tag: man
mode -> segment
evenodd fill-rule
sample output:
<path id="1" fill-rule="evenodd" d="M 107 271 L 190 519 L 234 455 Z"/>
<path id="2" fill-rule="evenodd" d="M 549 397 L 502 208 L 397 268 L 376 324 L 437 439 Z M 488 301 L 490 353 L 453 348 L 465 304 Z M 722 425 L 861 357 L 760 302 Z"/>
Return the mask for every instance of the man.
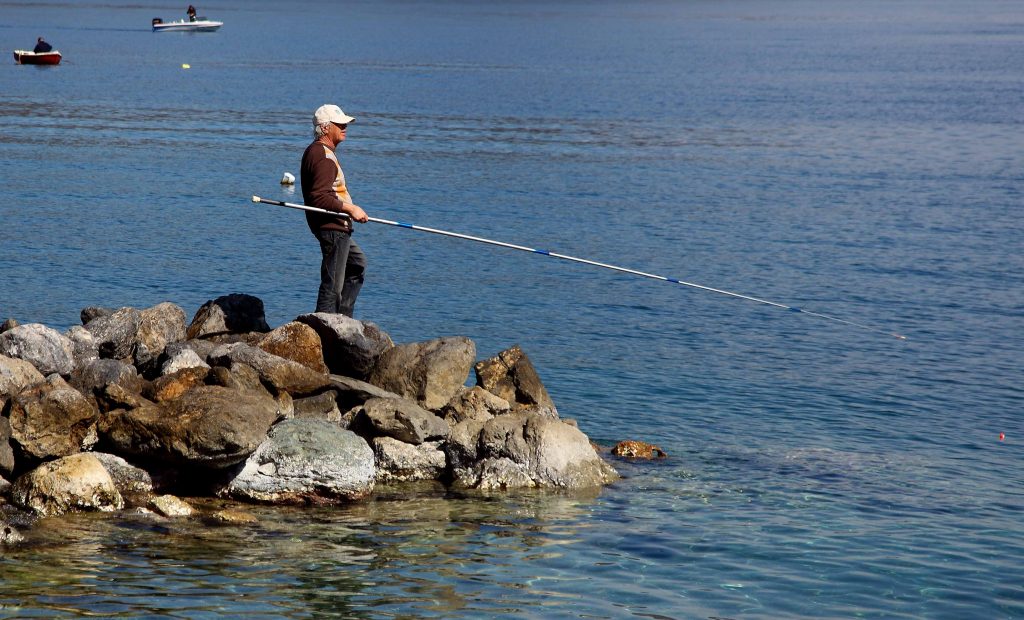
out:
<path id="1" fill-rule="evenodd" d="M 300 178 L 304 204 L 345 215 L 349 217 L 337 217 L 318 213 L 306 212 L 307 225 L 319 241 L 322 254 L 321 281 L 317 297 L 316 312 L 338 313 L 352 317 L 355 303 L 363 283 L 366 264 L 365 255 L 352 239 L 352 221 L 368 222 L 368 215 L 353 202 L 347 188 L 345 177 L 335 153 L 337 146 L 346 139 L 347 126 L 356 119 L 347 115 L 336 105 L 326 104 L 314 111 L 314 142 L 307 147 L 302 157 Z"/>
<path id="2" fill-rule="evenodd" d="M 43 39 L 42 37 L 38 37 L 37 42 L 34 48 L 34 53 L 47 53 L 52 51 L 52 46 Z"/>
<path id="3" fill-rule="evenodd" d="M 187 15 L 191 23 L 197 21 L 197 13 L 195 8 L 193 5 L 189 5 L 187 9 Z"/>

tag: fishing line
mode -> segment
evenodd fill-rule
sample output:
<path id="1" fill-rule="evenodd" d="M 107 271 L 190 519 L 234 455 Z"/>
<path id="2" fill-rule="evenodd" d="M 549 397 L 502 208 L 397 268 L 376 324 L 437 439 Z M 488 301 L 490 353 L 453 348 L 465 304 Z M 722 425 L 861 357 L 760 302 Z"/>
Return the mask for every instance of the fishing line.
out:
<path id="1" fill-rule="evenodd" d="M 493 245 L 598 267 L 647 278 L 665 281 L 671 283 L 776 307 L 871 331 L 903 340 L 907 337 L 872 326 L 822 313 L 806 310 L 793 306 L 769 300 L 650 273 L 582 258 L 490 239 L 384 219 L 369 217 L 369 222 L 393 226 Z M 313 207 L 252 196 L 252 202 L 261 203 L 347 218 L 347 215 Z"/>

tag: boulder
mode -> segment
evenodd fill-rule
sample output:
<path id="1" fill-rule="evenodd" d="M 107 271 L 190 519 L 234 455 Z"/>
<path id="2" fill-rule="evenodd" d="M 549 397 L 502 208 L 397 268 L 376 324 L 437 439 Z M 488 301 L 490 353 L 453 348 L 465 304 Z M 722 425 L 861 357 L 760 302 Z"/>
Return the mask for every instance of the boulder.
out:
<path id="1" fill-rule="evenodd" d="M 5 355 L 0 355 L 0 411 L 3 407 L 2 403 L 10 397 L 15 395 L 25 388 L 29 386 L 43 381 L 45 377 L 30 361 L 9 357 Z"/>
<path id="2" fill-rule="evenodd" d="M 183 341 L 185 337 L 186 327 L 185 323 L 186 317 L 184 310 L 175 304 L 168 302 L 164 302 L 141 311 L 139 317 L 139 324 L 136 336 L 137 343 L 134 358 L 136 366 L 141 369 L 156 369 L 158 360 L 165 350 L 167 345 Z"/>
<path id="3" fill-rule="evenodd" d="M 30 363 L 43 375 L 54 373 L 66 375 L 74 369 L 74 345 L 70 339 L 55 330 L 38 323 L 32 323 L 17 326 L 0 334 L 0 355 L 24 360 Z"/>
<path id="4" fill-rule="evenodd" d="M 495 395 L 479 386 L 474 386 L 470 388 L 462 387 L 449 402 L 442 409 L 440 413 L 449 423 L 453 425 L 468 419 L 487 420 L 497 415 L 502 415 L 511 411 L 511 406 L 509 402 Z"/>
<path id="5" fill-rule="evenodd" d="M 357 379 L 331 374 L 329 378 L 332 386 L 337 394 L 337 402 L 340 410 L 345 411 L 360 406 L 371 398 L 401 398 L 398 394 L 385 390 L 366 382 Z"/>
<path id="6" fill-rule="evenodd" d="M 313 313 L 299 316 L 296 321 L 310 326 L 318 335 L 322 343 L 324 360 L 331 373 L 365 379 L 381 354 L 395 345 L 389 335 L 373 323 L 360 321 L 344 315 L 329 313 Z"/>
<path id="7" fill-rule="evenodd" d="M 166 357 L 161 367 L 160 372 L 161 375 L 169 375 L 183 369 L 198 368 L 210 369 L 210 366 L 193 350 L 189 348 L 183 348 L 171 355 Z"/>
<path id="8" fill-rule="evenodd" d="M 208 301 L 198 310 L 186 332 L 187 339 L 203 338 L 218 334 L 240 334 L 250 332 L 269 332 L 270 328 L 266 321 L 264 304 L 259 298 L 245 294 L 235 293 Z"/>
<path id="9" fill-rule="evenodd" d="M 295 417 L 300 418 L 307 418 L 322 419 L 334 422 L 340 421 L 341 417 L 341 413 L 337 405 L 336 396 L 336 391 L 329 390 L 317 395 L 293 400 L 293 409 Z"/>
<path id="10" fill-rule="evenodd" d="M 94 306 L 90 306 L 81 310 L 80 315 L 80 319 L 83 326 L 95 319 L 112 314 L 116 310 L 109 308 Z"/>
<path id="11" fill-rule="evenodd" d="M 97 345 L 99 358 L 116 359 L 129 363 L 133 362 L 138 344 L 138 335 L 141 319 L 141 311 L 131 307 L 122 307 L 112 313 L 96 317 L 85 324 L 85 328 L 94 336 Z"/>
<path id="12" fill-rule="evenodd" d="M 46 463 L 19 478 L 12 488 L 11 497 L 15 504 L 43 516 L 58 515 L 74 511 L 111 511 L 123 508 L 123 500 L 111 477 L 100 461 L 93 454 L 79 453 Z"/>
<path id="13" fill-rule="evenodd" d="M 372 491 L 376 474 L 373 451 L 363 439 L 351 432 L 325 421 L 308 419 L 295 419 L 280 423 L 272 429 L 266 441 L 252 454 L 236 477 L 222 490 L 222 495 L 253 501 L 277 503 L 304 503 L 327 504 L 364 498 Z"/>
<path id="14" fill-rule="evenodd" d="M 80 365 L 85 361 L 99 356 L 98 345 L 94 336 L 84 327 L 80 325 L 74 325 L 63 334 L 73 342 L 73 355 L 76 366 Z"/>
<path id="15" fill-rule="evenodd" d="M 407 443 L 417 445 L 433 439 L 442 439 L 448 435 L 449 428 L 446 422 L 434 414 L 405 399 L 385 398 L 372 398 L 365 403 L 353 421 L 353 430 L 369 436 L 388 436 Z"/>
<path id="16" fill-rule="evenodd" d="M 231 363 L 229 367 L 216 366 L 210 369 L 206 379 L 207 384 L 216 385 L 238 390 L 247 391 L 251 390 L 260 391 L 270 395 L 269 391 L 264 385 L 258 372 L 249 365 L 242 363 Z"/>
<path id="17" fill-rule="evenodd" d="M 475 346 L 471 339 L 463 337 L 445 337 L 425 342 L 400 345 L 389 349 L 382 354 L 370 374 L 368 382 L 417 402 L 426 409 L 437 410 L 446 405 L 464 384 L 475 357 Z"/>
<path id="18" fill-rule="evenodd" d="M 263 336 L 256 346 L 261 349 L 276 356 L 296 362 L 317 373 L 326 374 L 328 370 L 324 358 L 320 337 L 310 326 L 299 322 L 291 322 L 275 329 Z"/>
<path id="19" fill-rule="evenodd" d="M 20 324 L 17 320 L 12 318 L 7 318 L 0 326 L 0 334 L 14 328 L 20 325 Z"/>
<path id="20" fill-rule="evenodd" d="M 134 366 L 115 359 L 90 358 L 75 368 L 70 378 L 70 385 L 86 396 L 96 400 L 96 395 L 103 392 L 107 385 L 117 385 L 132 393 L 137 393 L 141 391 L 143 383 Z"/>
<path id="21" fill-rule="evenodd" d="M 515 345 L 492 358 L 478 362 L 474 367 L 478 385 L 512 404 L 514 410 L 533 410 L 557 418 L 558 414 L 554 404 L 531 362 L 519 346 Z"/>
<path id="22" fill-rule="evenodd" d="M 97 442 L 96 424 L 99 413 L 95 405 L 82 394 L 70 386 L 58 375 L 53 374 L 44 381 L 22 391 L 11 400 L 9 417 L 12 442 L 19 454 L 33 460 L 42 460 L 70 455 L 88 449 Z"/>
<path id="23" fill-rule="evenodd" d="M 277 403 L 264 392 L 234 390 L 218 386 L 203 385 L 190 390 L 177 399 L 159 404 L 144 402 L 136 409 L 112 411 L 101 419 L 100 432 L 103 438 L 117 453 L 165 460 L 171 463 L 217 469 L 229 467 L 245 460 L 265 439 L 267 431 L 280 414 Z"/>
<path id="24" fill-rule="evenodd" d="M 614 469 L 600 458 L 585 435 L 575 426 L 536 412 L 524 412 L 498 416 L 485 422 L 468 420 L 458 425 L 445 445 L 457 484 L 473 488 L 492 489 L 496 488 L 539 487 L 575 489 L 601 486 L 618 478 Z"/>
<path id="25" fill-rule="evenodd" d="M 277 392 L 287 392 L 291 394 L 301 396 L 314 394 L 329 386 L 330 382 L 328 375 L 316 372 L 301 364 L 269 353 L 261 349 L 241 343 L 236 343 L 220 346 L 209 354 L 210 365 L 228 367 L 235 363 L 247 364 L 257 371 L 263 383 Z"/>
<path id="26" fill-rule="evenodd" d="M 11 474 L 14 470 L 15 466 L 15 459 L 13 450 L 10 443 L 11 433 L 11 427 L 8 418 L 0 416 L 0 476 Z"/>
<path id="27" fill-rule="evenodd" d="M 209 367 L 192 367 L 182 369 L 174 373 L 159 377 L 147 385 L 142 392 L 143 396 L 155 402 L 162 402 L 172 400 L 181 396 L 186 392 L 204 383 L 207 376 L 210 371 Z"/>
<path id="28" fill-rule="evenodd" d="M 382 483 L 427 480 L 435 480 L 442 477 L 446 468 L 446 455 L 440 448 L 441 442 L 430 442 L 414 445 L 389 437 L 375 437 L 373 441 L 373 449 L 376 459 L 377 481 Z"/>
<path id="29" fill-rule="evenodd" d="M 147 471 L 130 463 L 121 457 L 111 454 L 99 452 L 90 453 L 99 460 L 111 477 L 119 493 L 123 496 L 148 494 L 153 492 L 154 484 L 152 477 Z"/>

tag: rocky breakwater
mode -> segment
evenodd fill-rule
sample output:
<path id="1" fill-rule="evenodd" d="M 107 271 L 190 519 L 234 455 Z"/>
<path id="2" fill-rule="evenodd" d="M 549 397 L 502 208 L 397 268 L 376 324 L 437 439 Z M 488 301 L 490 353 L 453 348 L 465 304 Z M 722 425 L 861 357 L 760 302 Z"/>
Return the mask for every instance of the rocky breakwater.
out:
<path id="1" fill-rule="evenodd" d="M 214 496 L 253 502 L 328 504 L 361 500 L 373 493 L 376 485 L 426 480 L 457 489 L 590 488 L 606 484 L 618 477 L 571 420 L 563 420 L 526 354 L 517 345 L 479 362 L 473 341 L 458 336 L 398 345 L 377 325 L 334 314 L 307 314 L 274 329 L 267 324 L 261 299 L 234 293 L 205 303 L 187 325 L 185 312 L 172 302 L 145 309 L 85 308 L 81 313 L 82 324 L 62 333 L 41 324 L 21 324 L 9 319 L 0 329 L 0 493 L 6 502 L 0 521 L 81 510 L 143 510 L 170 516 L 194 513 L 178 496 Z M 7 542 L 19 537 L 7 522 L 1 525 Z M 465 385 L 472 371 L 477 385 Z"/>

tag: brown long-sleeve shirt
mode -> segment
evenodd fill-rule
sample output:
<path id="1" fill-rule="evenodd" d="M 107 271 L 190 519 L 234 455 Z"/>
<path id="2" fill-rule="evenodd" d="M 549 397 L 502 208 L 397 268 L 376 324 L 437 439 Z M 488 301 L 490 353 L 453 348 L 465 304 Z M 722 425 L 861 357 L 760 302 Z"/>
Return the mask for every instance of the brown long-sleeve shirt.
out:
<path id="1" fill-rule="evenodd" d="M 300 180 L 304 204 L 321 209 L 342 213 L 344 205 L 354 204 L 349 194 L 342 169 L 334 151 L 320 141 L 314 141 L 303 153 L 300 171 Z M 351 220 L 345 217 L 337 217 L 306 211 L 306 219 L 311 231 L 315 233 L 324 230 L 334 230 L 350 232 L 352 229 Z"/>

